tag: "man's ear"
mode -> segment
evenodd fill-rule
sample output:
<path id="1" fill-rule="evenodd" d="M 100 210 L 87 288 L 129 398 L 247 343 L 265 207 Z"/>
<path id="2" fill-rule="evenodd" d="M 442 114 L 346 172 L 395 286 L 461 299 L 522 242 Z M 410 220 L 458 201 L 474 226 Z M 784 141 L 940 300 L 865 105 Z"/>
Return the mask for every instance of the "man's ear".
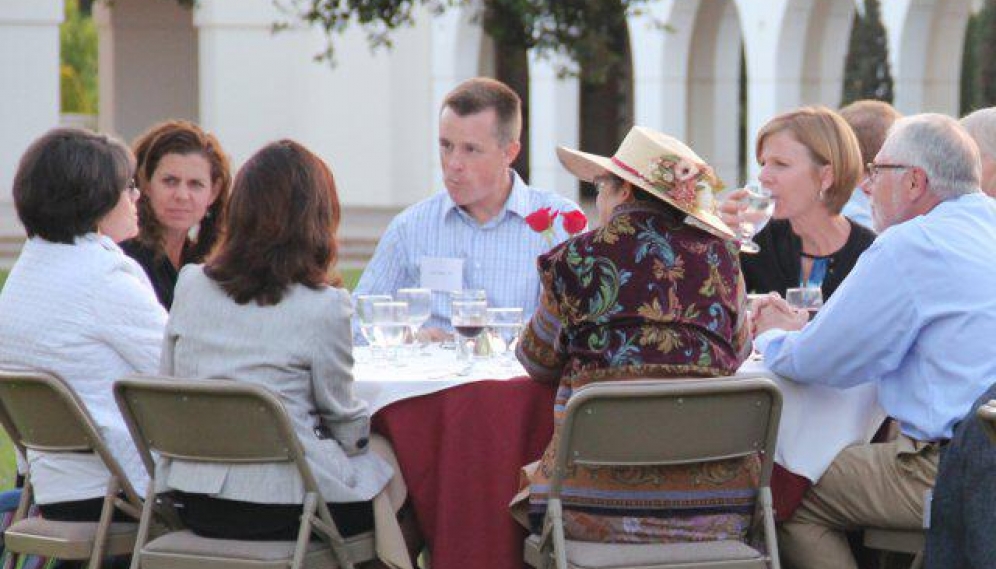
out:
<path id="1" fill-rule="evenodd" d="M 513 140 L 506 145 L 503 151 L 507 165 L 511 165 L 516 159 L 521 151 L 522 146 L 520 141 L 516 140 Z"/>

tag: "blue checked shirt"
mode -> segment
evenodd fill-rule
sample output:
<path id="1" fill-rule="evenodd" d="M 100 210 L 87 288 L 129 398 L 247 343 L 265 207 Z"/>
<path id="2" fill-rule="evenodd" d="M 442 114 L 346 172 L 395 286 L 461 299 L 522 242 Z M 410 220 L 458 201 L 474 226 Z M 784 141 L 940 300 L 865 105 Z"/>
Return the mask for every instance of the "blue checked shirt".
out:
<path id="1" fill-rule="evenodd" d="M 551 247 L 544 236 L 532 230 L 525 222 L 525 217 L 543 207 L 565 212 L 580 209 L 575 203 L 553 192 L 531 188 L 512 170 L 513 187 L 502 211 L 482 225 L 454 203 L 445 190 L 438 193 L 408 208 L 393 219 L 381 239 L 354 292 L 354 296 L 362 294 L 394 294 L 397 289 L 420 286 L 420 260 L 425 257 L 459 258 L 464 260 L 463 289 L 485 289 L 489 307 L 522 307 L 526 322 L 537 308 L 540 288 L 535 259 Z M 425 326 L 451 330 L 448 293 L 434 291 L 432 295 L 432 316 Z M 559 216 L 554 223 L 555 232 L 552 243 L 556 244 L 567 238 Z"/>

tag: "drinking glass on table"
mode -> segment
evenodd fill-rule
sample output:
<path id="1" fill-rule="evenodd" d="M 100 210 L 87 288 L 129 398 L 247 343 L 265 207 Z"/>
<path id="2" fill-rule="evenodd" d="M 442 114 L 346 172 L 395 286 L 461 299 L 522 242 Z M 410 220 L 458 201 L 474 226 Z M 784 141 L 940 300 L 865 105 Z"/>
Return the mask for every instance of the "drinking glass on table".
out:
<path id="1" fill-rule="evenodd" d="M 487 315 L 488 328 L 491 338 L 491 345 L 495 352 L 506 359 L 510 357 L 514 359 L 515 347 L 523 326 L 523 308 L 487 308 Z"/>
<path id="2" fill-rule="evenodd" d="M 741 251 L 749 253 L 758 253 L 761 249 L 752 239 L 762 230 L 771 218 L 774 208 L 774 201 L 769 190 L 758 184 L 747 184 L 744 188 L 746 195 L 741 201 L 738 217 L 739 222 L 738 235 L 741 241 Z"/>
<path id="3" fill-rule="evenodd" d="M 418 338 L 418 332 L 425 323 L 431 317 L 431 290 L 424 288 L 402 288 L 397 291 L 395 296 L 398 301 L 406 302 L 408 305 L 408 316 L 412 335 L 416 345 L 421 344 Z M 423 343 L 420 352 L 423 356 L 428 354 Z"/>
<path id="4" fill-rule="evenodd" d="M 450 304 L 451 326 L 452 324 L 452 305 L 454 302 L 469 301 L 482 301 L 486 303 L 487 301 L 486 291 L 482 289 L 464 289 L 450 292 Z M 444 341 L 443 347 L 451 348 L 455 345 Z"/>
<path id="5" fill-rule="evenodd" d="M 377 357 L 377 347 L 373 332 L 374 323 L 373 318 L 373 304 L 380 302 L 389 302 L 394 299 L 389 295 L 357 295 L 354 300 L 355 315 L 358 321 L 361 334 L 370 347 L 371 357 Z"/>
<path id="6" fill-rule="evenodd" d="M 787 288 L 785 300 L 791 306 L 798 309 L 804 309 L 808 311 L 811 319 L 822 306 L 823 302 L 822 291 L 820 287 L 812 286 L 807 287 Z"/>
<path id="7" fill-rule="evenodd" d="M 388 353 L 387 360 L 401 365 L 398 359 L 398 349 L 404 342 L 406 332 L 410 325 L 408 313 L 408 304 L 404 302 L 391 301 L 387 302 L 373 302 L 373 333 L 377 343 Z"/>
<path id="8" fill-rule="evenodd" d="M 482 300 L 454 301 L 450 305 L 452 310 L 451 321 L 457 336 L 457 359 L 468 361 L 467 367 L 461 372 L 465 374 L 471 371 L 478 343 L 478 339 L 488 324 L 487 315 L 487 302 Z"/>

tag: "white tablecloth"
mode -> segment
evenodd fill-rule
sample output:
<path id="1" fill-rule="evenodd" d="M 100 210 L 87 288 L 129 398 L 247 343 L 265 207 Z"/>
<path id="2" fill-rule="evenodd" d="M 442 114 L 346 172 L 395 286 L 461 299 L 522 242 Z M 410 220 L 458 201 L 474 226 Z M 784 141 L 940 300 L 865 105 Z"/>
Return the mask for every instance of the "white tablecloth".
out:
<path id="1" fill-rule="evenodd" d="M 783 403 L 775 460 L 789 471 L 816 482 L 838 453 L 848 446 L 869 441 L 884 419 L 885 414 L 877 403 L 877 389 L 875 385 L 863 385 L 844 390 L 821 386 L 799 384 L 774 375 L 758 360 L 748 360 L 738 371 L 738 375 L 763 375 L 773 380 L 781 390 Z M 469 382 L 487 379 L 505 379 L 526 375 L 519 363 L 505 358 L 478 360 L 470 374 L 458 375 L 466 364 L 457 361 L 454 351 L 431 345 L 428 356 L 405 354 L 397 364 L 373 364 L 368 347 L 355 348 L 357 363 L 354 369 L 356 395 L 369 403 L 372 413 L 395 401 L 429 394 Z"/>

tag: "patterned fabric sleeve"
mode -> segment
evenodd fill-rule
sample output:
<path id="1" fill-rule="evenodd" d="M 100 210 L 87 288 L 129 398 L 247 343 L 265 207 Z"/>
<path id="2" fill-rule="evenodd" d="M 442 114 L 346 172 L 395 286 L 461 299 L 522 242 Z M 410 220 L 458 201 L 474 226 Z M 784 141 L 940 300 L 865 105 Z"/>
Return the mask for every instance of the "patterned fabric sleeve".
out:
<path id="1" fill-rule="evenodd" d="M 539 307 L 524 330 L 516 351 L 516 356 L 532 379 L 546 383 L 559 383 L 568 356 L 566 351 L 558 340 L 563 325 L 552 281 L 552 271 L 543 267 L 545 257 L 540 257 L 538 262 L 542 284 Z"/>
<path id="2" fill-rule="evenodd" d="M 738 361 L 742 362 L 749 357 L 752 350 L 752 338 L 753 334 L 752 325 L 748 317 L 748 303 L 746 293 L 745 278 L 742 272 L 738 271 L 736 290 L 737 288 L 735 305 L 738 311 L 738 314 L 732 339 L 733 341 L 733 348 L 736 354 Z"/>

